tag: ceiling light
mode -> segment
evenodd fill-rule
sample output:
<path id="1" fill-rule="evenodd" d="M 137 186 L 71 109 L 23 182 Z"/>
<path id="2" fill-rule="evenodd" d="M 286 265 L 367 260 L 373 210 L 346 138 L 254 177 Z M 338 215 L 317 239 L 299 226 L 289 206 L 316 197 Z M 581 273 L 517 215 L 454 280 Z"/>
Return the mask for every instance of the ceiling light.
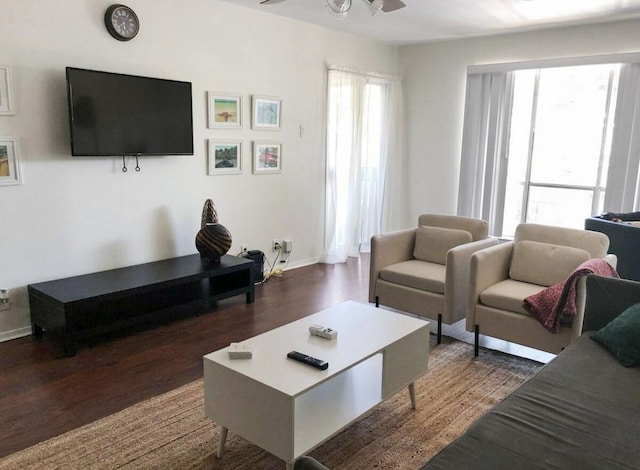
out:
<path id="1" fill-rule="evenodd" d="M 368 6 L 373 16 L 375 14 L 382 9 L 384 3 L 383 0 L 363 0 L 366 5 Z"/>
<path id="2" fill-rule="evenodd" d="M 352 4 L 352 0 L 326 0 L 327 5 L 335 16 L 340 19 L 345 17 L 347 13 L 350 9 Z"/>

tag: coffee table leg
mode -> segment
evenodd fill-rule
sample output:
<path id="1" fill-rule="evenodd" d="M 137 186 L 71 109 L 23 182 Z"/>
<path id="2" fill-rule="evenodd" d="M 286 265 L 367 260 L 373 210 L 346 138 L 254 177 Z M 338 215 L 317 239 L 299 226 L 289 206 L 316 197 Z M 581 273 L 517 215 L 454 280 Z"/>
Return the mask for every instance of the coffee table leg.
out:
<path id="1" fill-rule="evenodd" d="M 217 456 L 219 459 L 223 457 L 224 452 L 224 448 L 228 431 L 229 430 L 225 427 L 221 426 L 220 434 L 219 443 L 217 454 Z"/>
<path id="2" fill-rule="evenodd" d="M 415 386 L 415 384 L 414 383 L 410 383 L 408 386 L 409 393 L 411 402 L 411 406 L 415 411 L 416 407 Z"/>

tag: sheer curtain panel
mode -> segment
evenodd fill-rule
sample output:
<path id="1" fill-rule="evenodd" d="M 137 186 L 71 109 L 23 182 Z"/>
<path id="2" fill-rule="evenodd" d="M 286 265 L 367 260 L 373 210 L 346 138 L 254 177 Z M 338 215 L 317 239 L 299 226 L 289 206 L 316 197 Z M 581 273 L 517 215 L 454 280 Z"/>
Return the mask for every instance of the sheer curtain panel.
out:
<path id="1" fill-rule="evenodd" d="M 391 123 L 397 124 L 392 112 L 399 113 L 400 106 L 393 102 L 398 99 L 394 84 L 399 85 L 396 81 L 373 75 L 336 69 L 328 69 L 328 97 L 326 173 L 325 248 L 321 261 L 325 263 L 345 262 L 348 256 L 358 257 L 360 251 L 368 251 L 371 236 L 382 231 L 384 200 L 389 191 L 385 189 L 387 162 L 391 147 L 395 151 L 399 144 L 396 124 L 391 131 Z"/>

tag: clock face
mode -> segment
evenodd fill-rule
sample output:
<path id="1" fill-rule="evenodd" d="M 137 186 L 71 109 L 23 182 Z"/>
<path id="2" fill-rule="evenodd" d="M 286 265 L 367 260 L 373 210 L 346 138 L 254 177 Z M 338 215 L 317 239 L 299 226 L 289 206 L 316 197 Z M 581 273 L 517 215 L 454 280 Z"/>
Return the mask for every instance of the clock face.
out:
<path id="1" fill-rule="evenodd" d="M 130 8 L 123 5 L 113 5 L 107 9 L 105 16 L 105 24 L 110 34 L 115 38 L 122 41 L 126 41 L 131 39 L 136 36 L 139 30 L 139 21 L 137 15 Z"/>

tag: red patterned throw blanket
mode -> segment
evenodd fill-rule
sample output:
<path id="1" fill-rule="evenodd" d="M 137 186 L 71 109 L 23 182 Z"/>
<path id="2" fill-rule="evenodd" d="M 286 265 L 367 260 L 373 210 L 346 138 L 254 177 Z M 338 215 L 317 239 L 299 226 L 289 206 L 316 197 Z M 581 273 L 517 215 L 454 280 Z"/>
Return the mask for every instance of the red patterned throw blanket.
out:
<path id="1" fill-rule="evenodd" d="M 553 333 L 557 333 L 561 323 L 571 323 L 577 314 L 576 301 L 576 287 L 578 280 L 582 277 L 592 273 L 604 276 L 619 277 L 615 269 L 606 260 L 598 258 L 588 260 L 579 265 L 565 281 L 554 285 L 538 293 L 524 299 L 524 308 L 548 330 Z"/>

